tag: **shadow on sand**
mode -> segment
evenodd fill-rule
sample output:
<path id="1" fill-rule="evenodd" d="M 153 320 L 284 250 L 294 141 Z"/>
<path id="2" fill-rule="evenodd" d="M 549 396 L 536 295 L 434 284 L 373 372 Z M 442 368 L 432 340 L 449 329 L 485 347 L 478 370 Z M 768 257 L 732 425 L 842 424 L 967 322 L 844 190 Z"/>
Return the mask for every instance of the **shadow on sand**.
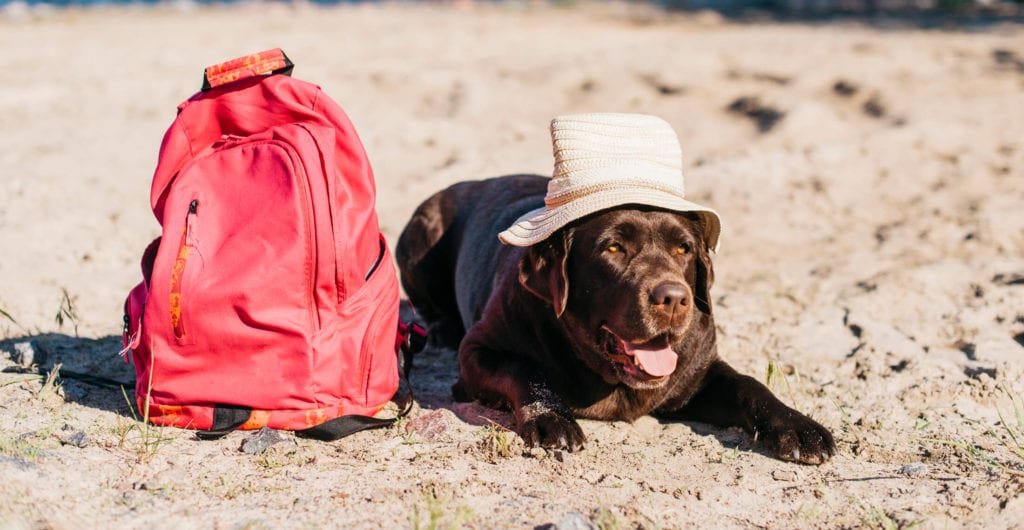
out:
<path id="1" fill-rule="evenodd" d="M 121 347 L 121 337 L 113 335 L 95 339 L 77 337 L 56 333 L 45 333 L 0 340 L 0 351 L 10 355 L 12 362 L 1 371 L 14 383 L 18 373 L 46 375 L 59 365 L 66 400 L 88 407 L 111 412 L 130 418 L 133 414 L 124 398 L 134 399 L 134 369 L 118 355 Z M 450 388 L 457 378 L 458 368 L 456 354 L 453 350 L 426 351 L 417 355 L 411 379 L 417 402 L 425 410 L 448 409 L 463 422 L 476 426 L 498 425 L 514 431 L 514 418 L 510 412 L 485 406 L 477 402 L 461 403 L 454 401 Z M 721 429 L 701 423 L 662 420 L 662 423 L 684 423 L 698 436 L 714 436 L 725 448 L 755 452 L 770 456 L 748 436 L 734 429 Z M 19 350 L 24 351 L 28 343 L 34 354 L 33 367 L 22 371 L 18 365 Z M 102 377 L 104 385 L 89 384 L 78 379 L 82 376 Z M 109 382 L 125 383 L 124 393 L 118 385 Z M 28 384 L 43 385 L 38 378 Z"/>
<path id="2" fill-rule="evenodd" d="M 496 424 L 514 432 L 515 424 L 512 414 L 508 411 L 488 407 L 477 402 L 461 403 L 454 401 L 450 388 L 457 378 L 458 368 L 456 353 L 451 350 L 426 350 L 417 356 L 411 379 L 417 402 L 424 410 L 448 409 L 463 422 L 476 426 L 484 426 Z M 738 429 L 721 429 L 711 425 L 695 422 L 658 419 L 660 424 L 681 424 L 686 426 L 697 436 L 711 436 L 718 440 L 725 450 L 734 450 L 738 452 L 751 452 L 774 458 L 771 452 L 764 449 L 752 438 Z M 728 458 L 729 451 L 725 451 L 723 458 Z M 673 443 L 672 439 L 666 439 L 665 443 Z"/>
<path id="3" fill-rule="evenodd" d="M 1 370 L 12 382 L 17 381 L 16 374 L 41 374 L 45 377 L 58 365 L 66 400 L 88 407 L 116 413 L 128 417 L 132 415 L 124 396 L 134 399 L 134 369 L 117 354 L 121 348 L 121 337 L 112 335 L 96 339 L 76 337 L 58 333 L 45 333 L 0 340 L 0 350 L 8 355 L 11 362 Z M 30 367 L 22 368 L 19 361 L 26 351 L 31 351 Z M 78 379 L 98 378 L 93 385 Z M 117 383 L 124 383 L 123 392 Z"/>

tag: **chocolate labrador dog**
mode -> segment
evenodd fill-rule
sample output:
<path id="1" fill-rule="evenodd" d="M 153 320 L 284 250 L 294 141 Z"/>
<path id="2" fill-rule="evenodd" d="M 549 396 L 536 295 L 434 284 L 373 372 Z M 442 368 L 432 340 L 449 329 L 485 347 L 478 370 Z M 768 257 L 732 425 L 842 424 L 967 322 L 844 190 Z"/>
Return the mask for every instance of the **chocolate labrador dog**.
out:
<path id="1" fill-rule="evenodd" d="M 428 326 L 430 344 L 458 349 L 459 379 L 453 387 L 454 398 L 512 409 L 518 434 L 531 446 L 579 450 L 587 439 L 575 418 L 631 421 L 647 413 L 666 419 L 704 422 L 721 427 L 740 426 L 779 459 L 811 464 L 824 463 L 836 450 L 830 431 L 782 403 L 761 382 L 736 372 L 718 356 L 710 292 L 714 274 L 697 216 L 631 205 L 598 212 L 564 227 L 543 242 L 527 248 L 503 246 L 495 236 L 525 212 L 543 206 L 547 177 L 519 175 L 456 184 L 428 198 L 416 211 L 399 239 L 396 253 L 405 292 Z"/>

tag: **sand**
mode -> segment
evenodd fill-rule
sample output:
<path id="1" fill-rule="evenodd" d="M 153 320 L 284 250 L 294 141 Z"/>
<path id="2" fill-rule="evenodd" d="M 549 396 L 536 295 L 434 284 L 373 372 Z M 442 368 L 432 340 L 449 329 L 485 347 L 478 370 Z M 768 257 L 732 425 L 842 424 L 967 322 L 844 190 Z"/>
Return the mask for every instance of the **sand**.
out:
<path id="1" fill-rule="evenodd" d="M 588 111 L 648 112 L 662 116 L 676 128 L 684 146 L 688 195 L 719 210 L 725 224 L 713 291 L 721 354 L 740 369 L 764 380 L 769 364 L 778 369 L 771 383 L 781 398 L 834 430 L 840 453 L 825 466 L 809 467 L 774 461 L 738 431 L 644 418 L 633 424 L 582 421 L 591 442 L 581 454 L 528 453 L 504 430 L 509 416 L 472 404 L 454 405 L 447 391 L 456 371 L 452 352 L 427 352 L 414 376 L 420 404 L 404 424 L 329 444 L 290 439 L 259 456 L 241 452 L 242 432 L 215 442 L 197 442 L 189 431 L 140 428 L 119 392 L 66 381 L 56 387 L 22 374 L 0 373 L 0 528 L 530 528 L 553 523 L 611 528 L 750 527 L 1021 528 L 1024 514 L 1024 419 L 1013 416 L 1012 397 L 1024 408 L 1024 32 L 1014 25 L 933 32 L 856 24 L 736 24 L 709 13 L 673 16 L 630 6 L 444 8 L 386 4 L 329 8 L 256 4 L 213 8 L 178 7 L 45 10 L 5 9 L 0 16 L 0 306 L 14 321 L 0 315 L 0 367 L 15 367 L 16 343 L 31 341 L 43 365 L 128 379 L 132 370 L 118 358 L 122 298 L 139 277 L 138 257 L 159 229 L 148 207 L 148 189 L 160 140 L 177 104 L 197 89 L 202 66 L 255 50 L 281 45 L 297 63 L 296 76 L 319 83 L 346 108 L 361 133 L 377 174 L 381 225 L 392 244 L 417 203 L 455 181 L 551 168 L 547 121 L 557 114 Z"/>

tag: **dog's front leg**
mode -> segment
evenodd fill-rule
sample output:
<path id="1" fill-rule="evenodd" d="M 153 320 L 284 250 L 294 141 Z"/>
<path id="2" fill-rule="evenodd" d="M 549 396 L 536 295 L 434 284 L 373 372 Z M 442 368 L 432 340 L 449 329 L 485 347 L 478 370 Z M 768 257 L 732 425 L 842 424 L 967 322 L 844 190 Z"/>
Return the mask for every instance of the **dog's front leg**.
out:
<path id="1" fill-rule="evenodd" d="M 787 406 L 777 399 L 768 388 L 751 377 L 740 374 L 723 361 L 717 360 L 711 364 L 705 377 L 703 387 L 681 408 L 663 415 L 677 419 L 698 421 L 722 427 L 738 426 L 743 428 L 778 458 L 808 464 L 822 464 L 836 452 L 832 435 L 827 429 L 803 414 Z"/>
<path id="2" fill-rule="evenodd" d="M 463 342 L 459 350 L 460 378 L 453 388 L 454 399 L 461 401 L 479 400 L 491 405 L 507 405 L 514 414 L 517 432 L 523 439 L 527 446 L 574 451 L 581 449 L 586 440 L 582 430 L 568 406 L 551 389 L 540 371 L 529 360 L 477 343 L 470 334 Z"/>

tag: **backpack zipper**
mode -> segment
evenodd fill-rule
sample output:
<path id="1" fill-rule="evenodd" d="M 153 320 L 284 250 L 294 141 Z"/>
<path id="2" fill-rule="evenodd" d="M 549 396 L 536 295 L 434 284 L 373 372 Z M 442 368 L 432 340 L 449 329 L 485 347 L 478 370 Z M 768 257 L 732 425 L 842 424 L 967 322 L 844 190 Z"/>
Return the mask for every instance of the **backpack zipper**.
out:
<path id="1" fill-rule="evenodd" d="M 176 258 L 171 272 L 169 301 L 172 330 L 175 337 L 180 340 L 186 338 L 185 324 L 183 286 L 189 258 L 192 249 L 195 245 L 195 227 L 197 223 L 199 200 L 193 199 L 190 203 Z"/>
<path id="2" fill-rule="evenodd" d="M 301 193 L 305 215 L 305 225 L 309 255 L 311 259 L 308 277 L 309 281 L 307 288 L 308 301 L 307 305 L 311 324 L 314 331 L 320 329 L 321 325 L 316 307 L 315 291 L 316 287 L 316 275 L 318 268 L 318 251 L 316 237 L 313 226 L 315 219 L 312 204 L 311 187 L 307 173 L 296 150 L 289 144 L 276 140 L 268 140 L 268 143 L 281 147 L 288 155 L 293 167 L 300 178 Z"/>
<path id="3" fill-rule="evenodd" d="M 383 238 L 380 238 L 379 243 L 379 254 L 375 261 L 371 267 L 366 273 L 364 277 L 364 281 L 369 281 L 370 278 L 378 268 L 383 260 L 385 253 L 385 244 Z"/>

